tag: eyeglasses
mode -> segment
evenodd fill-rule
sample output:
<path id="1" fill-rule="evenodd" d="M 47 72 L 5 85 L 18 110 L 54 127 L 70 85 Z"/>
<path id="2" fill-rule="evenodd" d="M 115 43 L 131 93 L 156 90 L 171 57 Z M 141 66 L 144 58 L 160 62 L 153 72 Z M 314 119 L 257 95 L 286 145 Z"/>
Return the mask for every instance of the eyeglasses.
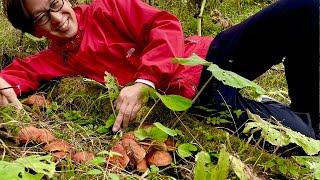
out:
<path id="1" fill-rule="evenodd" d="M 42 26 L 49 22 L 49 21 L 51 18 L 50 12 L 59 12 L 62 8 L 64 5 L 64 0 L 52 0 L 49 6 L 49 9 L 42 12 L 34 18 L 34 19 L 33 23 L 37 25 Z"/>

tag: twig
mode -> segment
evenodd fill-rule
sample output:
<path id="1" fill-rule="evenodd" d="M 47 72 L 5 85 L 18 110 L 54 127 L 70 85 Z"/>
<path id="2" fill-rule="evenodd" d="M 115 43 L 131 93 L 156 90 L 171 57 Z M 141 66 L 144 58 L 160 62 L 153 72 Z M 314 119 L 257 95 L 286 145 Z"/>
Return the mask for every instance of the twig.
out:
<path id="1" fill-rule="evenodd" d="M 15 156 L 16 157 L 18 157 L 18 155 L 14 153 L 14 152 L 9 149 L 3 141 L 4 140 L 0 139 L 1 146 L 7 151 L 11 154 Z"/>
<path id="2" fill-rule="evenodd" d="M 206 0 L 202 0 L 200 11 L 200 12 L 197 18 L 198 19 L 197 22 L 197 32 L 200 37 L 202 34 L 202 21 L 204 9 L 206 4 Z"/>
<path id="3" fill-rule="evenodd" d="M 230 109 L 227 103 L 222 95 L 218 89 L 217 91 L 226 105 L 227 108 L 230 114 L 234 124 L 236 131 L 237 136 L 239 137 L 239 132 L 236 124 L 234 118 Z"/>

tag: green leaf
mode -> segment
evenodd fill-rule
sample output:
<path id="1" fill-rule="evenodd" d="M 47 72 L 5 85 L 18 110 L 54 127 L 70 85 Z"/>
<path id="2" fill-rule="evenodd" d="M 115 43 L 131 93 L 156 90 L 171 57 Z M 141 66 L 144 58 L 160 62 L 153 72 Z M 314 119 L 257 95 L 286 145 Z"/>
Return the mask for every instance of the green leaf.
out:
<path id="1" fill-rule="evenodd" d="M 21 177 L 24 179 L 40 180 L 44 175 L 46 175 L 50 178 L 52 178 L 55 171 L 55 163 L 50 161 L 51 157 L 50 155 L 44 156 L 32 155 L 34 156 L 29 156 L 20 158 L 12 162 L 0 161 L 0 179 L 8 179 L 12 180 L 21 179 Z M 35 173 L 36 174 L 31 174 L 25 170 L 27 169 L 32 169 Z"/>
<path id="2" fill-rule="evenodd" d="M 211 179 L 209 178 L 213 175 L 211 173 L 213 172 L 214 168 L 211 164 L 210 166 L 211 162 L 210 155 L 206 152 L 204 151 L 200 151 L 195 157 L 196 164 L 194 170 L 194 179 L 197 180 L 204 180 Z"/>
<path id="3" fill-rule="evenodd" d="M 97 169 L 93 169 L 89 171 L 85 174 L 94 175 L 98 175 L 103 173 L 101 170 Z"/>
<path id="4" fill-rule="evenodd" d="M 192 66 L 199 65 L 210 66 L 211 63 L 203 59 L 195 54 L 194 53 L 191 57 L 187 58 L 173 58 L 172 62 L 174 63 L 178 63 L 179 64 Z"/>
<path id="5" fill-rule="evenodd" d="M 251 177 L 247 174 L 246 169 L 246 167 L 244 163 L 239 159 L 232 155 L 229 156 L 229 157 L 231 164 L 231 166 L 234 172 L 240 180 L 249 180 L 250 178 Z"/>
<path id="6" fill-rule="evenodd" d="M 33 169 L 36 173 L 39 173 L 47 175 L 50 178 L 52 178 L 55 172 L 55 163 L 51 161 L 51 158 L 53 158 L 49 155 L 43 156 L 35 155 L 31 155 L 33 156 L 29 156 L 17 159 L 15 162 L 20 164 L 27 168 Z"/>
<path id="7" fill-rule="evenodd" d="M 99 126 L 97 130 L 95 131 L 98 132 L 100 134 L 104 134 L 110 131 L 108 130 L 110 129 L 106 128 L 103 124 L 103 126 Z"/>
<path id="8" fill-rule="evenodd" d="M 152 124 L 156 125 L 155 126 L 167 134 L 171 136 L 177 136 L 177 135 L 176 131 L 172 130 L 173 129 L 168 128 L 160 123 L 158 122 Z"/>
<path id="9" fill-rule="evenodd" d="M 91 161 L 92 164 L 97 165 L 101 164 L 106 162 L 106 161 L 105 157 L 98 157 L 100 156 L 96 157 L 92 160 Z"/>
<path id="10" fill-rule="evenodd" d="M 113 173 L 109 173 L 108 176 L 109 178 L 110 176 L 111 180 L 120 180 L 119 176 Z"/>
<path id="11" fill-rule="evenodd" d="M 147 139 L 157 140 L 162 141 L 166 140 L 168 138 L 168 134 L 166 133 L 162 130 L 157 127 L 150 127 L 148 128 L 140 128 L 135 131 L 134 132 L 136 138 L 140 141 Z"/>
<path id="12" fill-rule="evenodd" d="M 216 171 L 212 172 L 212 179 L 217 180 L 227 179 L 229 172 L 229 163 L 230 165 L 229 158 L 229 154 L 226 150 L 225 148 L 224 148 L 220 150 L 218 162 L 215 168 L 215 170 Z"/>
<path id="13" fill-rule="evenodd" d="M 119 87 L 118 83 L 115 77 L 110 74 L 111 73 L 105 72 L 104 81 L 105 79 L 105 86 L 106 86 L 108 90 L 108 94 L 111 101 L 115 100 L 118 97 L 119 93 L 120 92 L 118 87 Z"/>
<path id="14" fill-rule="evenodd" d="M 160 170 L 157 166 L 153 165 L 150 166 L 150 171 L 153 173 L 158 173 Z"/>
<path id="15" fill-rule="evenodd" d="M 184 111 L 188 109 L 192 106 L 192 102 L 191 100 L 181 96 L 175 95 L 162 95 L 157 92 L 156 93 L 157 95 L 166 107 L 174 111 Z"/>
<path id="16" fill-rule="evenodd" d="M 178 146 L 178 152 L 179 156 L 183 157 L 184 158 L 192 156 L 192 152 L 196 151 L 198 150 L 196 146 L 192 144 L 188 143 L 185 143 Z"/>
<path id="17" fill-rule="evenodd" d="M 243 132 L 246 133 L 250 132 L 252 133 L 258 131 L 256 130 L 261 130 L 261 136 L 266 139 L 265 140 L 274 145 L 279 146 L 285 146 L 289 144 L 290 143 L 294 143 L 301 147 L 308 155 L 314 155 L 320 152 L 320 141 L 312 138 L 310 138 L 298 132 L 292 130 L 281 125 L 282 124 L 275 125 L 263 120 L 261 117 L 248 111 L 247 111 L 249 118 L 254 122 L 250 122 L 246 124 L 244 129 Z"/>
<path id="18" fill-rule="evenodd" d="M 150 131 L 149 135 L 150 139 L 154 140 L 163 141 L 167 140 L 168 136 L 169 135 L 162 130 L 156 127 L 152 127 L 151 129 L 150 127 Z"/>
<path id="19" fill-rule="evenodd" d="M 136 138 L 140 141 L 144 140 L 148 138 L 149 138 L 148 132 L 143 128 L 140 128 L 134 131 L 134 133 Z"/>
<path id="20" fill-rule="evenodd" d="M 116 118 L 114 114 L 111 114 L 108 118 L 106 122 L 105 123 L 105 127 L 108 128 L 112 127 L 116 119 Z"/>
<path id="21" fill-rule="evenodd" d="M 207 70 L 209 70 L 217 80 L 221 81 L 223 84 L 236 88 L 240 89 L 249 87 L 254 89 L 257 94 L 262 95 L 260 94 L 265 94 L 265 90 L 261 87 L 255 83 L 235 73 L 230 71 L 224 70 L 220 68 L 215 64 L 211 64 L 208 68 Z"/>

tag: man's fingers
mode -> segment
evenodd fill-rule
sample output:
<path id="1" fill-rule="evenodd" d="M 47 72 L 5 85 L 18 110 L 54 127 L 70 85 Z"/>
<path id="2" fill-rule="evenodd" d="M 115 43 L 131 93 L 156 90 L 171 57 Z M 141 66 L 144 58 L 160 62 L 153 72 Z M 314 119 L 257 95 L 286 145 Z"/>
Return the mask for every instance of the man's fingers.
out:
<path id="1" fill-rule="evenodd" d="M 131 117 L 130 121 L 134 121 L 136 117 L 139 110 L 141 109 L 142 105 L 139 103 L 137 103 L 134 107 L 132 111 L 131 115 L 130 119 Z"/>
<path id="2" fill-rule="evenodd" d="M 123 129 L 126 129 L 128 127 L 129 123 L 132 118 L 131 115 L 132 117 L 132 113 L 135 105 L 129 104 L 131 105 L 128 105 L 124 114 L 123 118 L 123 122 L 122 126 L 123 124 Z"/>
<path id="3" fill-rule="evenodd" d="M 119 130 L 123 121 L 124 117 L 124 113 L 127 107 L 127 104 L 123 103 L 121 105 L 117 105 L 119 106 L 119 110 L 118 114 L 116 118 L 116 120 L 113 126 L 113 129 L 111 129 L 115 132 Z"/>
<path id="4" fill-rule="evenodd" d="M 116 120 L 113 126 L 112 131 L 115 132 L 119 130 L 121 126 L 123 117 L 122 113 L 119 112 L 116 118 Z"/>
<path id="5" fill-rule="evenodd" d="M 119 110 L 120 110 L 122 103 L 123 105 L 123 100 L 120 96 L 116 99 L 115 103 L 116 109 Z"/>

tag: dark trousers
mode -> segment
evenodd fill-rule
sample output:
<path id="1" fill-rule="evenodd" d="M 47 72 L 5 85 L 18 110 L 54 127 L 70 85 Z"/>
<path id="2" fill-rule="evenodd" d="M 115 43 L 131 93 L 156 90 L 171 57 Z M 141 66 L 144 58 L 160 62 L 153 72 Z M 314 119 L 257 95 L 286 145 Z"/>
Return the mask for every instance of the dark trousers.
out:
<path id="1" fill-rule="evenodd" d="M 265 72 L 272 66 L 281 62 L 284 58 L 285 72 L 289 90 L 289 95 L 292 101 L 290 108 L 282 104 L 273 101 L 263 102 L 256 102 L 245 98 L 240 95 L 237 90 L 223 85 L 213 80 L 198 100 L 203 104 L 213 104 L 213 108 L 219 110 L 224 110 L 225 106 L 222 105 L 224 101 L 234 109 L 248 109 L 252 112 L 266 118 L 273 116 L 284 125 L 311 137 L 315 137 L 314 130 L 319 133 L 319 31 L 318 27 L 319 11 L 319 4 L 318 0 L 279 0 L 243 22 L 228 29 L 222 32 L 216 36 L 211 45 L 206 59 L 216 64 L 223 69 L 232 71 L 251 80 L 253 80 Z M 203 70 L 200 85 L 203 85 L 210 75 L 210 73 Z M 302 118 L 296 112 L 311 117 L 312 125 L 308 125 L 306 118 Z M 240 125 L 247 120 L 246 115 L 242 115 L 239 120 L 238 124 Z M 216 88 L 219 91 L 211 91 Z M 212 101 L 207 97 L 213 97 Z"/>

